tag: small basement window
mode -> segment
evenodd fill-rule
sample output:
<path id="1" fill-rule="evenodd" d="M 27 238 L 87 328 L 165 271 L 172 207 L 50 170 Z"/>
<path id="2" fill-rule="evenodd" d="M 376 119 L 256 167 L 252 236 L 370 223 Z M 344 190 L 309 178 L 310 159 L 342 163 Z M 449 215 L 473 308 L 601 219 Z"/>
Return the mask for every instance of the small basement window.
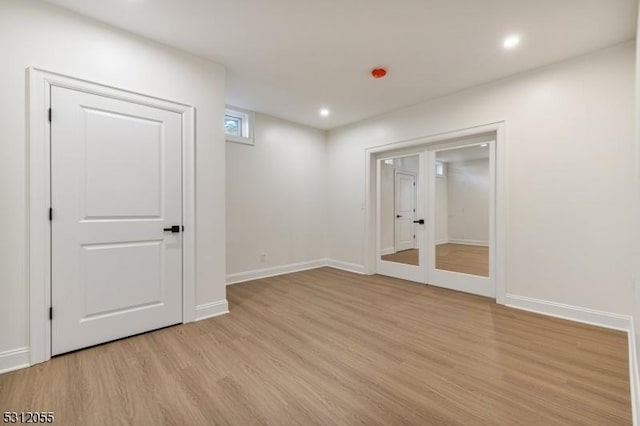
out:
<path id="1" fill-rule="evenodd" d="M 226 140 L 227 142 L 244 143 L 242 144 L 254 145 L 253 125 L 254 117 L 254 113 L 250 111 L 231 106 L 227 106 L 225 110 L 224 125 Z"/>

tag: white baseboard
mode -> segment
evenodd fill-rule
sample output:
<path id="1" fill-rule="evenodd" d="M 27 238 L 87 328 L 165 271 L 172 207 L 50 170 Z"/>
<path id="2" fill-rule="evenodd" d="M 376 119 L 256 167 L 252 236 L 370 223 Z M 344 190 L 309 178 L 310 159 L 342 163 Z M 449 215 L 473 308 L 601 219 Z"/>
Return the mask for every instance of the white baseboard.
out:
<path id="1" fill-rule="evenodd" d="M 196 306 L 196 314 L 195 321 L 198 321 L 206 319 L 229 313 L 228 303 L 226 299 L 221 300 L 205 304 Z"/>
<path id="2" fill-rule="evenodd" d="M 308 261 L 255 270 L 237 273 L 229 274 L 226 277 L 226 284 L 228 285 L 259 279 L 286 274 L 296 272 L 327 266 L 327 259 L 318 259 L 316 260 Z"/>
<path id="3" fill-rule="evenodd" d="M 505 302 L 506 306 L 569 320 L 627 332 L 630 330 L 632 319 L 630 316 L 617 314 L 586 308 L 552 302 L 511 294 L 507 294 Z"/>
<path id="4" fill-rule="evenodd" d="M 0 374 L 6 373 L 20 369 L 25 368 L 30 366 L 30 350 L 26 347 L 16 349 L 7 351 L 5 351 L 0 353 Z"/>
<path id="5" fill-rule="evenodd" d="M 332 259 L 326 259 L 326 266 L 333 268 L 342 270 L 358 274 L 365 274 L 365 269 L 363 265 L 355 264 L 336 260 Z"/>
<path id="6" fill-rule="evenodd" d="M 317 259 L 317 260 L 302 262 L 255 270 L 230 274 L 226 278 L 226 284 L 231 285 L 253 280 L 271 277 L 323 267 L 329 267 L 359 274 L 364 274 L 364 266 L 332 259 Z"/>
<path id="7" fill-rule="evenodd" d="M 394 247 L 390 247 L 381 250 L 381 255 L 386 255 L 395 253 L 395 249 Z"/>
<path id="8" fill-rule="evenodd" d="M 448 239 L 448 243 L 467 245 L 488 247 L 489 246 L 488 241 L 478 240 L 456 239 Z"/>
<path id="9" fill-rule="evenodd" d="M 435 245 L 437 245 L 446 244 L 450 242 L 448 239 L 439 239 L 441 240 L 436 240 Z"/>
<path id="10" fill-rule="evenodd" d="M 640 426 L 640 420 L 638 417 L 638 399 L 640 396 L 640 384 L 637 353 L 635 331 L 635 327 L 632 319 L 628 333 L 629 359 L 629 367 L 630 383 L 633 424 L 635 426 Z"/>

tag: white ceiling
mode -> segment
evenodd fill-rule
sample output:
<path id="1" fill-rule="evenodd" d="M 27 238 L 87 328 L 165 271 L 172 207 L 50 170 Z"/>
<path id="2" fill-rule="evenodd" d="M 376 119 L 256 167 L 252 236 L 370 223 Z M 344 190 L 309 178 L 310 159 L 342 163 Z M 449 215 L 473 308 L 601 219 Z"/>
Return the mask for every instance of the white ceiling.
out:
<path id="1" fill-rule="evenodd" d="M 329 129 L 476 85 L 631 39 L 635 33 L 637 0 L 314 0 L 46 0 L 53 3 L 130 31 L 211 59 L 227 67 L 227 103 L 325 129 Z M 501 48 L 501 39 L 512 33 L 521 34 L 522 42 L 518 48 L 507 52 Z M 376 66 L 387 66 L 390 75 L 381 80 L 373 80 L 368 73 Z M 330 108 L 331 116 L 322 119 L 317 112 L 324 106 Z"/>

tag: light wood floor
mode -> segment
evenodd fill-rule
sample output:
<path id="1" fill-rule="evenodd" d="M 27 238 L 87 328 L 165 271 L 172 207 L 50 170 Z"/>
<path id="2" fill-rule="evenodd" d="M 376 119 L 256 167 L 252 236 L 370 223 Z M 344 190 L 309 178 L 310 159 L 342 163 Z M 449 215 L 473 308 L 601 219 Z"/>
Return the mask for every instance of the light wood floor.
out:
<path id="1" fill-rule="evenodd" d="M 489 275 L 489 247 L 475 246 L 463 244 L 445 243 L 436 246 L 436 267 L 437 269 L 464 273 L 488 277 Z"/>
<path id="2" fill-rule="evenodd" d="M 209 424 L 336 425 L 630 425 L 631 417 L 626 334 L 528 313 L 497 305 L 489 299 L 380 276 L 360 276 L 328 268 L 324 268 L 230 286 L 228 291 L 231 313 L 221 317 L 153 332 L 54 358 L 48 363 L 0 376 L 0 409 L 55 411 L 58 425 L 205 425 Z"/>
<path id="3" fill-rule="evenodd" d="M 445 243 L 436 246 L 436 267 L 437 269 L 464 273 L 489 277 L 489 252 L 488 247 L 474 246 L 463 244 Z M 419 265 L 419 249 L 410 249 L 382 256 L 383 260 L 412 265 Z"/>
<path id="4" fill-rule="evenodd" d="M 382 260 L 411 265 L 419 266 L 419 249 L 409 249 L 390 254 L 385 255 L 381 256 Z"/>

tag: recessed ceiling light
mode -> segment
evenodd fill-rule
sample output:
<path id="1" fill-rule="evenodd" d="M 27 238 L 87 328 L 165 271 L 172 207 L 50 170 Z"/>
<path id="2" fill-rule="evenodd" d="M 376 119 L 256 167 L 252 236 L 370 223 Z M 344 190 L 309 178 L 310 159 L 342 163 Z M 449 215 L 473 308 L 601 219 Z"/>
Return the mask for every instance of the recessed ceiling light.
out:
<path id="1" fill-rule="evenodd" d="M 516 35 L 512 35 L 507 37 L 503 40 L 503 47 L 506 49 L 512 49 L 519 45 L 521 40 L 520 36 Z"/>
<path id="2" fill-rule="evenodd" d="M 479 146 L 483 147 L 487 147 L 489 145 L 486 143 L 484 143 Z"/>
<path id="3" fill-rule="evenodd" d="M 330 114 L 330 112 L 328 108 L 322 108 L 319 113 L 323 117 L 328 117 Z"/>

